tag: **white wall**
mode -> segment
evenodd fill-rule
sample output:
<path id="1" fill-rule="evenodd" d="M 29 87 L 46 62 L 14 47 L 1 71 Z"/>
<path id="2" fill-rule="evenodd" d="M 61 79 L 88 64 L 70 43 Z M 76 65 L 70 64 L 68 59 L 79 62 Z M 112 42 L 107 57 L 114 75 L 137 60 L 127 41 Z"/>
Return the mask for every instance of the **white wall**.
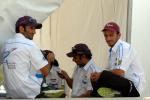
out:
<path id="1" fill-rule="evenodd" d="M 150 0 L 133 0 L 133 7 L 132 24 L 131 40 L 131 44 L 136 48 L 138 52 L 140 57 L 141 57 L 141 61 L 143 65 L 143 68 L 145 72 L 146 80 L 146 84 L 145 89 L 143 95 L 144 96 L 150 96 L 150 52 L 149 54 L 150 50 L 150 39 L 149 34 L 150 36 Z"/>

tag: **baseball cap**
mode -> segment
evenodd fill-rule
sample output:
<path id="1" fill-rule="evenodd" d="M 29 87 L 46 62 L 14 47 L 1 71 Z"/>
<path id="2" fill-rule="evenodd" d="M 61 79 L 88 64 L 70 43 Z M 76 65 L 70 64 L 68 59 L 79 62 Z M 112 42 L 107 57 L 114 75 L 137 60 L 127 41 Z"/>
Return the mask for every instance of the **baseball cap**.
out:
<path id="1" fill-rule="evenodd" d="M 37 29 L 39 29 L 43 26 L 42 25 L 41 23 L 37 23 L 36 19 L 35 19 L 30 16 L 25 16 L 21 17 L 17 20 L 16 25 L 16 27 L 23 26 L 33 26 Z"/>
<path id="2" fill-rule="evenodd" d="M 91 56 L 91 52 L 87 45 L 82 43 L 78 43 L 80 44 L 77 44 L 73 47 L 72 48 L 71 52 L 70 52 L 66 54 L 68 57 L 72 57 L 78 54 L 80 55 L 81 53 L 81 55 L 84 54 L 90 54 Z"/>
<path id="3" fill-rule="evenodd" d="M 104 31 L 108 30 L 114 32 L 119 32 L 120 34 L 120 29 L 118 25 L 116 25 L 118 24 L 114 22 L 111 22 L 107 23 L 102 31 L 104 32 Z"/>

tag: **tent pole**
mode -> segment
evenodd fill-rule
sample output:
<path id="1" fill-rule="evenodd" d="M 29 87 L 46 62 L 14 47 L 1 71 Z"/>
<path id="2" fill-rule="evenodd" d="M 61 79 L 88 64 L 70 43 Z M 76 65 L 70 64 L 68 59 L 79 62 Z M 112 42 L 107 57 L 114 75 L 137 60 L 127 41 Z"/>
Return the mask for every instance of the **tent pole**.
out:
<path id="1" fill-rule="evenodd" d="M 133 0 L 128 0 L 127 11 L 127 26 L 126 33 L 127 31 L 126 36 L 126 41 L 130 43 L 131 43 L 131 34 L 132 20 L 132 6 Z"/>

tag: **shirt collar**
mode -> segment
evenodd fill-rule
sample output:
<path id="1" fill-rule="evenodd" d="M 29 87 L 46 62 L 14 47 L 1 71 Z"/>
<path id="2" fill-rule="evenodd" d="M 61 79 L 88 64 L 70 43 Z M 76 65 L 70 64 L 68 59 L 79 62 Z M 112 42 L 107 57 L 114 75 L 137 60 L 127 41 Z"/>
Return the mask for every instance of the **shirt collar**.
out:
<path id="1" fill-rule="evenodd" d="M 85 71 L 86 70 L 87 71 L 89 67 L 93 62 L 92 58 L 90 61 L 89 59 L 89 62 L 83 67 Z"/>
<path id="2" fill-rule="evenodd" d="M 32 42 L 34 41 L 27 38 L 21 33 L 16 33 L 15 37 L 17 38 L 24 39 L 28 41 Z"/>
<path id="3" fill-rule="evenodd" d="M 109 52 L 114 51 L 112 52 L 116 52 L 118 47 L 122 41 L 120 38 L 112 48 L 110 48 Z"/>
<path id="4" fill-rule="evenodd" d="M 25 36 L 21 33 L 17 33 L 16 32 L 15 37 L 21 38 L 25 38 Z"/>

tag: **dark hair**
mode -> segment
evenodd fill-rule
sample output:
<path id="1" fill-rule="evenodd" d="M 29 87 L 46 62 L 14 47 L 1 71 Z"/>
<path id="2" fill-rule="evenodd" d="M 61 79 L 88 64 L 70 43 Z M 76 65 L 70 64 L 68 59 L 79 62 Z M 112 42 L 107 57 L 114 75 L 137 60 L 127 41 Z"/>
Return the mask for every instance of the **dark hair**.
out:
<path id="1" fill-rule="evenodd" d="M 19 33 L 20 32 L 19 27 L 21 26 L 16 26 L 15 31 L 17 33 Z M 25 25 L 23 25 L 22 26 L 25 30 Z"/>
<path id="2" fill-rule="evenodd" d="M 16 33 L 19 33 L 19 27 L 16 27 L 15 30 Z"/>
<path id="3" fill-rule="evenodd" d="M 91 59 L 92 58 L 92 54 L 91 51 L 87 51 L 89 52 L 85 52 L 80 54 L 77 53 L 76 55 L 82 56 L 85 55 L 87 59 Z"/>
<path id="4" fill-rule="evenodd" d="M 52 51 L 48 50 L 42 50 L 43 55 L 45 58 L 46 59 L 47 59 L 47 55 L 50 53 L 54 53 Z"/>
<path id="5" fill-rule="evenodd" d="M 52 51 L 48 50 L 41 50 L 42 53 L 45 59 L 48 60 L 47 57 L 47 55 L 50 53 L 54 53 Z M 52 64 L 50 65 L 59 66 L 59 64 L 57 60 L 55 58 L 54 62 L 50 63 Z"/>
<path id="6" fill-rule="evenodd" d="M 117 31 L 117 34 L 119 34 L 121 33 Z"/>

